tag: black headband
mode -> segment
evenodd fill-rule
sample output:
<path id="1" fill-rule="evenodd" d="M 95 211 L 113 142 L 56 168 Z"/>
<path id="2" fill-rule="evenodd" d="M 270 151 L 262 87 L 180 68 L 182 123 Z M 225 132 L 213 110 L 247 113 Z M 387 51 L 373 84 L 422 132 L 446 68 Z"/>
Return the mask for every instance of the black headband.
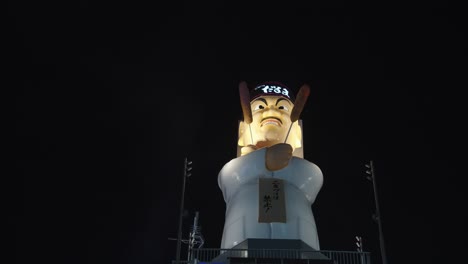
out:
<path id="1" fill-rule="evenodd" d="M 294 103 L 295 99 L 294 95 L 289 88 L 285 86 L 285 85 L 278 82 L 266 82 L 258 85 L 253 89 L 250 92 L 250 100 L 252 101 L 258 97 L 263 96 L 278 96 L 283 97 L 289 100 L 293 103 Z"/>

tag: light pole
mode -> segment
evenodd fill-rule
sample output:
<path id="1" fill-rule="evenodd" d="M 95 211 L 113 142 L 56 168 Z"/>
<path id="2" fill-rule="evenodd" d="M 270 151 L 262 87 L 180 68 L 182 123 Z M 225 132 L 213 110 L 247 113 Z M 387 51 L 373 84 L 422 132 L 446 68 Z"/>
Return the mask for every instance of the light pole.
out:
<path id="1" fill-rule="evenodd" d="M 382 261 L 382 264 L 387 264 L 387 262 L 385 250 L 384 239 L 382 227 L 382 220 L 379 207 L 378 195 L 376 182 L 374 165 L 372 160 L 370 160 L 370 163 L 365 165 L 367 169 L 366 172 L 369 176 L 365 177 L 369 180 L 372 181 L 375 201 L 376 213 L 373 217 L 375 221 L 377 221 L 378 225 L 379 235 L 380 248 Z"/>
<path id="2" fill-rule="evenodd" d="M 182 223 L 183 219 L 184 203 L 185 190 L 186 182 L 186 178 L 190 177 L 191 175 L 190 171 L 193 169 L 189 166 L 192 164 L 192 161 L 188 161 L 185 157 L 183 176 L 182 190 L 181 197 L 180 208 L 179 219 L 178 234 L 177 243 L 176 260 L 176 264 L 180 264 L 180 256 L 182 237 Z"/>
<path id="3" fill-rule="evenodd" d="M 356 240 L 357 251 L 359 252 L 363 252 L 362 237 L 360 236 L 355 236 Z"/>
<path id="4" fill-rule="evenodd" d="M 359 252 L 360 259 L 360 263 L 362 264 L 366 264 L 366 263 L 363 251 L 363 246 L 362 237 L 360 236 L 355 236 L 356 240 L 357 252 Z"/>

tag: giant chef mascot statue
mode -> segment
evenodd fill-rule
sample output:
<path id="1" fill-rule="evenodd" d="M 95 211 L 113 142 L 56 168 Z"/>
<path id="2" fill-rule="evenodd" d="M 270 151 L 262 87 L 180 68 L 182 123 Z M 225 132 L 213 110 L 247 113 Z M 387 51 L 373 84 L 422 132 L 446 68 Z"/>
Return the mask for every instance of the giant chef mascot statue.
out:
<path id="1" fill-rule="evenodd" d="M 310 91 L 308 85 L 303 85 L 295 96 L 285 85 L 275 82 L 262 83 L 249 91 L 245 82 L 241 82 L 239 86 L 240 98 L 244 119 L 239 125 L 238 157 L 233 159 L 223 166 L 218 176 L 218 183 L 226 203 L 225 223 L 222 237 L 221 248 L 229 249 L 249 238 L 274 239 L 300 239 L 315 250 L 320 250 L 319 241 L 315 222 L 311 207 L 323 183 L 323 174 L 317 165 L 302 158 L 302 153 L 298 154 L 297 150 L 302 148 L 302 132 L 299 118 Z"/>

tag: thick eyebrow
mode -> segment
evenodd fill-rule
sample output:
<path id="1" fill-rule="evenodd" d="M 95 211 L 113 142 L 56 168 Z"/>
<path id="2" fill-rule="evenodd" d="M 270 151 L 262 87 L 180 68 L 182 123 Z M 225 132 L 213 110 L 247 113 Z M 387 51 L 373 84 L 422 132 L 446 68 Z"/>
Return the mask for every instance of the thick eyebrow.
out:
<path id="1" fill-rule="evenodd" d="M 291 104 L 290 101 L 284 98 L 279 98 L 276 103 L 277 106 L 279 102 L 283 100 L 284 100 Z"/>
<path id="2" fill-rule="evenodd" d="M 262 101 L 265 105 L 268 105 L 266 100 L 263 98 L 258 98 L 253 101 L 251 102 L 253 103 L 258 100 Z"/>
<path id="3" fill-rule="evenodd" d="M 265 105 L 268 105 L 267 101 L 263 98 L 258 98 L 253 101 L 251 102 L 253 103 L 258 100 L 262 101 Z M 284 98 L 279 98 L 276 102 L 275 106 L 276 105 L 280 104 L 278 103 L 284 100 L 288 102 L 290 104 L 292 103 L 288 100 Z"/>

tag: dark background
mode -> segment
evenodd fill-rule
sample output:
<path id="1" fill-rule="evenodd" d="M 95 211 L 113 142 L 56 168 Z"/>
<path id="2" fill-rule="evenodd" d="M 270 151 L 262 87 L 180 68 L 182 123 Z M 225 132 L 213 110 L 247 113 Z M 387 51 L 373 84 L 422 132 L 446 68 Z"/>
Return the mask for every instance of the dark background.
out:
<path id="1" fill-rule="evenodd" d="M 185 196 L 184 239 L 197 210 L 206 248 L 219 248 L 224 220 L 224 202 L 217 184 L 217 174 L 224 164 L 236 156 L 237 122 L 242 119 L 238 90 L 239 82 L 280 81 L 297 90 L 304 82 L 311 86 L 311 94 L 303 112 L 305 158 L 317 164 L 324 173 L 324 185 L 313 206 L 322 250 L 356 250 L 354 235 L 363 236 L 364 250 L 372 253 L 374 263 L 380 263 L 377 224 L 370 219 L 375 207 L 371 183 L 365 179 L 365 163 L 374 160 L 388 263 L 449 263 L 462 249 L 465 228 L 463 175 L 455 168 L 461 161 L 459 136 L 466 120 L 462 110 L 463 100 L 462 92 L 466 87 L 466 16 L 462 8 L 449 4 L 379 6 L 363 3 L 352 6 L 338 1 L 326 8 L 312 5 L 278 4 L 173 3 L 105 2 L 82 1 L 55 3 L 9 1 L 5 43 L 7 89 L 15 92 L 14 176 L 5 179 L 7 217 L 13 234 L 9 244 L 16 263 L 168 263 L 175 258 L 177 232 L 184 159 L 193 161 L 192 177 L 188 178 Z"/>

